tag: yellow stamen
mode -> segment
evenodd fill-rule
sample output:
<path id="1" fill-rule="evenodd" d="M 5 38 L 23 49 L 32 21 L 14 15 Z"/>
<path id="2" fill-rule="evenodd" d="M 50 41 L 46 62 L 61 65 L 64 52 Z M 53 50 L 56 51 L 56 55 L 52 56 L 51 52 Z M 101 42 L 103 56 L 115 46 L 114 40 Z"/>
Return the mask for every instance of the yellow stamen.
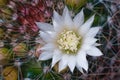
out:
<path id="1" fill-rule="evenodd" d="M 78 50 L 80 47 L 82 37 L 80 35 L 76 35 L 78 34 L 71 30 L 63 30 L 65 31 L 61 32 L 57 40 L 58 45 L 59 49 L 60 49 L 64 52 L 68 54 L 76 54 Z"/>

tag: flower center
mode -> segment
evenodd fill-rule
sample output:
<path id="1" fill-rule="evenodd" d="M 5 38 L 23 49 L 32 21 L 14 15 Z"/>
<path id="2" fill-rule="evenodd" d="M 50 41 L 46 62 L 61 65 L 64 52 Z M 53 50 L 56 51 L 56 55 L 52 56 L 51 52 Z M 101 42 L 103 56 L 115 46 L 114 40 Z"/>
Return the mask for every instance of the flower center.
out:
<path id="1" fill-rule="evenodd" d="M 69 54 L 76 54 L 80 47 L 81 43 L 82 37 L 73 31 L 71 30 L 63 30 L 65 31 L 61 32 L 57 40 L 58 45 L 59 49 L 61 49 L 64 53 Z"/>

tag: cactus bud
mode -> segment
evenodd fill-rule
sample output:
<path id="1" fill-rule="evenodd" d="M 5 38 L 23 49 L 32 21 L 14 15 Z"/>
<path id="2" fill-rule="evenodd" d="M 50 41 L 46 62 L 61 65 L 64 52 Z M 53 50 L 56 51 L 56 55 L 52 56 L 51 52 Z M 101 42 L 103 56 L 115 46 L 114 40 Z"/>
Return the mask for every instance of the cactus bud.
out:
<path id="1" fill-rule="evenodd" d="M 18 71 L 15 67 L 11 66 L 4 68 L 2 74 L 5 80 L 17 80 L 18 76 Z"/>
<path id="2" fill-rule="evenodd" d="M 12 13 L 12 10 L 9 8 L 4 8 L 6 7 L 2 8 L 1 12 L 2 11 L 1 17 L 5 18 L 6 19 L 11 19 L 13 11 Z"/>
<path id="3" fill-rule="evenodd" d="M 5 6 L 8 2 L 8 0 L 0 0 L 0 6 Z"/>
<path id="4" fill-rule="evenodd" d="M 1 27 L 0 30 L 0 38 L 3 38 L 5 33 L 4 32 L 4 31 Z"/>
<path id="5" fill-rule="evenodd" d="M 21 57 L 21 56 L 25 56 L 27 51 L 27 45 L 24 43 L 20 43 L 14 47 L 13 50 L 15 53 L 15 55 Z"/>
<path id="6" fill-rule="evenodd" d="M 0 48 L 0 65 L 6 64 L 10 58 L 10 55 L 9 52 L 10 54 L 9 49 L 5 48 Z"/>
<path id="7" fill-rule="evenodd" d="M 75 10 L 73 11 L 78 11 L 80 8 L 86 4 L 87 0 L 65 0 L 66 6 L 67 4 L 69 8 Z"/>

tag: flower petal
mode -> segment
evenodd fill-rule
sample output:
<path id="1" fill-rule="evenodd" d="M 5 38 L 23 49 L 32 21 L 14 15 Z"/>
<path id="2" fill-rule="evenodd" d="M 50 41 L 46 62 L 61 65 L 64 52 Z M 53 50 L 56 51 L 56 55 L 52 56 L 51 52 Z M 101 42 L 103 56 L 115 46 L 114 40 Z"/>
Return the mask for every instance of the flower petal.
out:
<path id="1" fill-rule="evenodd" d="M 45 32 L 41 31 L 40 32 L 40 37 L 46 42 L 50 42 L 51 40 L 51 38 L 49 34 Z"/>
<path id="2" fill-rule="evenodd" d="M 71 71 L 72 72 L 73 72 L 76 65 L 76 56 L 69 56 L 68 65 Z"/>
<path id="3" fill-rule="evenodd" d="M 53 31 L 54 29 L 54 28 L 51 24 L 40 22 L 36 22 L 37 26 L 43 31 Z"/>
<path id="4" fill-rule="evenodd" d="M 70 28 L 74 27 L 73 26 L 73 22 L 69 12 L 67 7 L 65 6 L 64 10 L 63 11 L 63 15 L 65 27 L 66 26 Z"/>
<path id="5" fill-rule="evenodd" d="M 76 66 L 78 70 L 82 73 L 84 73 L 82 67 L 78 65 Z"/>
<path id="6" fill-rule="evenodd" d="M 59 32 L 63 27 L 63 21 L 62 16 L 60 16 L 55 10 L 53 16 L 52 22 L 53 21 L 54 30 L 57 32 Z"/>
<path id="7" fill-rule="evenodd" d="M 51 56 L 53 55 L 52 52 L 48 51 L 43 51 L 45 52 L 41 53 L 38 60 L 47 60 L 53 57 Z"/>
<path id="8" fill-rule="evenodd" d="M 92 45 L 93 46 L 97 40 L 96 38 L 86 37 L 83 39 L 83 41 L 80 49 L 83 50 L 87 50 L 91 49 Z"/>
<path id="9" fill-rule="evenodd" d="M 84 51 L 80 51 L 77 56 L 77 64 L 80 68 L 81 67 L 87 71 L 88 71 L 88 62 L 86 58 L 86 53 Z"/>
<path id="10" fill-rule="evenodd" d="M 69 57 L 68 55 L 63 55 L 62 58 L 59 63 L 59 72 L 66 68 L 67 66 L 68 61 Z"/>
<path id="11" fill-rule="evenodd" d="M 94 20 L 94 15 L 88 19 L 79 29 L 80 34 L 83 36 L 87 33 L 91 26 Z"/>
<path id="12" fill-rule="evenodd" d="M 86 44 L 82 45 L 82 46 L 80 50 L 84 50 L 85 51 L 91 49 L 91 45 L 87 45 Z"/>
<path id="13" fill-rule="evenodd" d="M 50 67 L 53 67 L 62 57 L 62 55 L 60 51 L 59 50 L 55 50 L 53 54 L 52 62 L 52 66 Z"/>
<path id="14" fill-rule="evenodd" d="M 40 50 L 53 50 L 55 48 L 54 44 L 50 43 L 45 44 L 42 48 L 41 46 Z"/>
<path id="15" fill-rule="evenodd" d="M 90 29 L 86 35 L 86 37 L 95 37 L 98 32 L 100 29 L 100 27 L 94 27 Z"/>
<path id="16" fill-rule="evenodd" d="M 97 43 L 95 43 L 94 46 L 99 46 L 103 44 Z"/>
<path id="17" fill-rule="evenodd" d="M 91 45 L 96 44 L 94 43 L 98 40 L 96 38 L 88 37 L 87 37 L 83 39 L 83 45 Z"/>
<path id="18" fill-rule="evenodd" d="M 99 56 L 103 55 L 101 51 L 97 48 L 93 46 L 94 47 L 90 47 L 92 48 L 88 51 L 87 52 L 88 55 L 93 56 Z"/>
<path id="19" fill-rule="evenodd" d="M 79 28 L 83 23 L 84 21 L 84 17 L 83 8 L 74 18 L 73 20 L 75 27 Z"/>

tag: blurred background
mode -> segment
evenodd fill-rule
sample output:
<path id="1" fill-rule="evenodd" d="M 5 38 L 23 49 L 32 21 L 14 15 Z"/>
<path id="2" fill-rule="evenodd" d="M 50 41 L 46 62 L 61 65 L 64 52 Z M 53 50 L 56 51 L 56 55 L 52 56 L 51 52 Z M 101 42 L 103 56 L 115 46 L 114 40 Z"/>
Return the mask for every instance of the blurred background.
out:
<path id="1" fill-rule="evenodd" d="M 0 0 L 0 80 L 120 80 L 120 0 Z M 99 57 L 95 57 L 87 56 L 87 58 L 89 62 L 89 68 L 88 72 L 85 72 L 85 74 L 81 74 L 76 68 L 74 72 L 75 73 L 71 73 L 69 69 L 66 69 L 59 73 L 58 72 L 57 63 L 56 65 L 52 70 L 51 67 L 51 60 L 45 61 L 38 61 L 38 58 L 41 53 L 40 49 L 39 49 L 42 45 L 41 43 L 40 45 L 41 40 L 39 36 L 39 32 L 40 30 L 36 24 L 34 23 L 37 22 L 44 22 L 51 23 L 52 25 L 52 20 L 53 10 L 56 10 L 61 15 L 65 6 L 68 6 L 71 16 L 73 17 L 83 8 L 84 8 L 85 20 L 87 20 L 91 15 L 95 14 L 95 18 L 94 22 L 92 26 L 99 26 L 102 28 L 101 29 L 97 35 L 98 41 L 101 45 L 99 48 L 103 53 L 103 56 Z"/>

